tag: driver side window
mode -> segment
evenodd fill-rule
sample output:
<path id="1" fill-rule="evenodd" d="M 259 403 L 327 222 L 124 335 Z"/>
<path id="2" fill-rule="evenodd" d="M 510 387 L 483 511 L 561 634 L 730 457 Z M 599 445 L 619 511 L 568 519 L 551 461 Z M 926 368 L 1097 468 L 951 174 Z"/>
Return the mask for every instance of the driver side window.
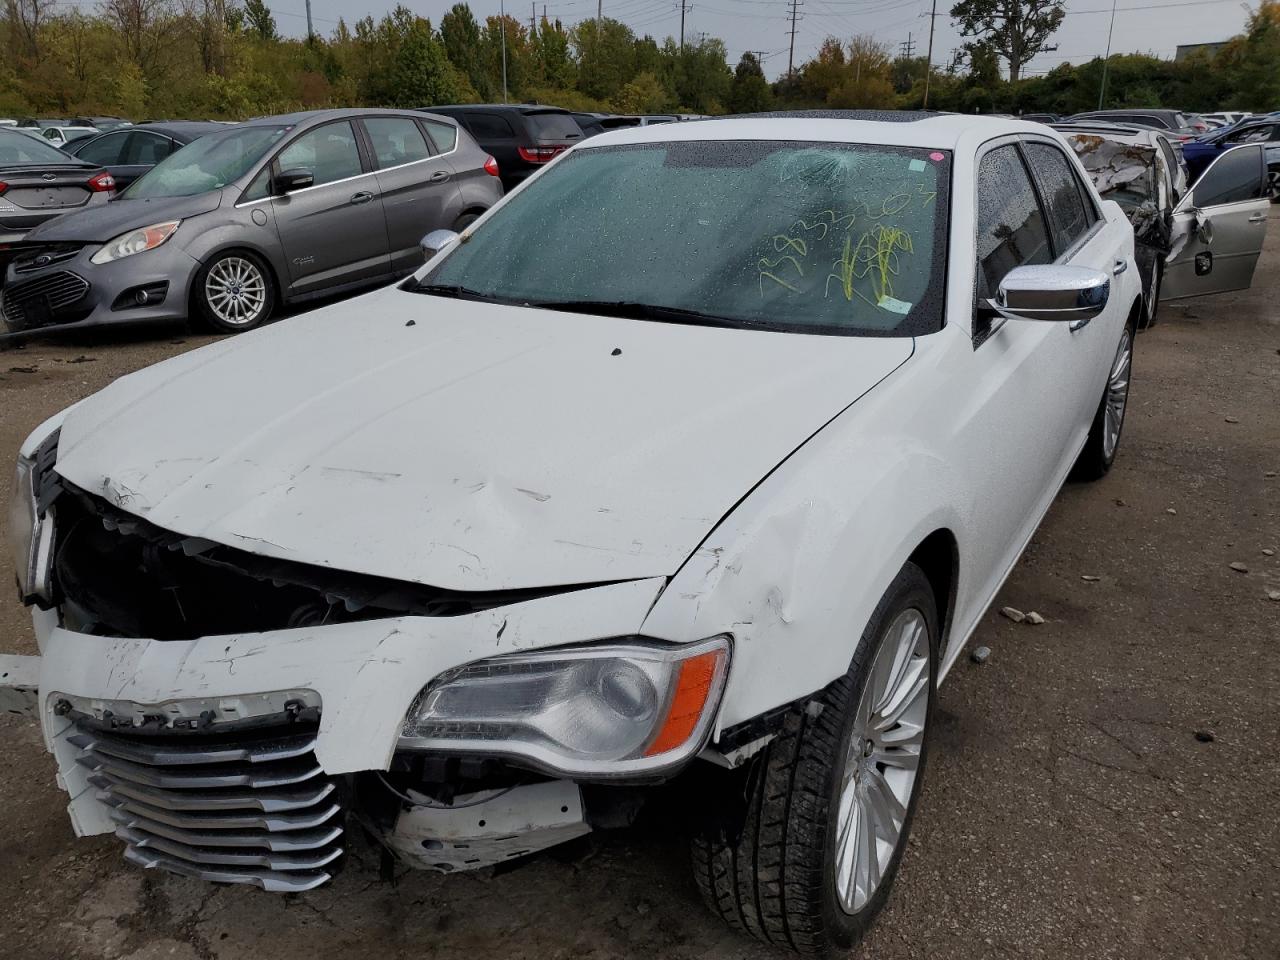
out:
<path id="1" fill-rule="evenodd" d="M 981 301 L 995 296 L 1001 280 L 1013 268 L 1024 265 L 1051 263 L 1053 257 L 1044 216 L 1026 168 L 1015 145 L 1010 144 L 992 149 L 980 161 L 977 188 L 977 296 Z"/>

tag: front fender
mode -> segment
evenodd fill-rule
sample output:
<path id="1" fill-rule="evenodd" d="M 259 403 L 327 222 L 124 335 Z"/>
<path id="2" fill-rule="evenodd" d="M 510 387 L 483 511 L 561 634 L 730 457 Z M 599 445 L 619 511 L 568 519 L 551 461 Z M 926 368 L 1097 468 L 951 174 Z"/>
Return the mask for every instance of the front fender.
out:
<path id="1" fill-rule="evenodd" d="M 645 622 L 642 633 L 684 643 L 725 631 L 735 637 L 731 670 L 717 726 L 718 732 L 820 689 L 848 671 L 856 645 L 881 596 L 918 545 L 933 531 L 947 528 L 963 545 L 962 485 L 945 458 L 891 426 L 903 421 L 904 412 L 884 410 L 902 392 L 881 386 L 855 404 L 773 472 L 710 535 L 666 587 Z"/>

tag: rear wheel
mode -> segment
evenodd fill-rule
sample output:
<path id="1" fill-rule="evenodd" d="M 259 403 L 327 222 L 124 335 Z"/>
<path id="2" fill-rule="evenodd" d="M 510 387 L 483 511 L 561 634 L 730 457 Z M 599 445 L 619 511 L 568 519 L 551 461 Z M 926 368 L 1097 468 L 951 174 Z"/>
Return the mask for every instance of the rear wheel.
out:
<path id="1" fill-rule="evenodd" d="M 756 938 L 812 956 L 824 956 L 856 945 L 886 901 L 906 844 L 924 772 L 928 728 L 934 707 L 938 627 L 934 595 L 921 569 L 908 562 L 885 594 L 861 637 L 850 670 L 805 707 L 793 709 L 784 718 L 781 732 L 751 761 L 743 780 L 717 800 L 718 815 L 694 841 L 695 876 L 706 901 L 729 925 Z"/>
<path id="2" fill-rule="evenodd" d="M 215 332 L 234 333 L 252 329 L 268 319 L 274 307 L 275 292 L 269 271 L 259 258 L 247 252 L 233 251 L 215 256 L 196 273 L 192 289 L 193 312 L 192 319 L 197 325 Z"/>
<path id="3" fill-rule="evenodd" d="M 1132 366 L 1133 330 L 1131 325 L 1126 325 L 1115 354 L 1106 385 L 1085 444 L 1072 470 L 1073 479 L 1088 481 L 1099 479 L 1109 471 L 1116 457 L 1126 414 Z"/>
<path id="4" fill-rule="evenodd" d="M 1274 167 L 1268 169 L 1268 190 L 1270 199 L 1273 204 L 1280 203 L 1280 167 Z"/>
<path id="5" fill-rule="evenodd" d="M 1154 325 L 1158 319 L 1159 299 L 1161 290 L 1163 269 L 1163 260 L 1157 260 L 1153 267 L 1153 273 L 1151 287 L 1144 299 L 1142 320 L 1140 324 L 1140 329 L 1146 329 Z"/>
<path id="6" fill-rule="evenodd" d="M 456 233 L 460 233 L 476 221 L 483 213 L 469 212 L 462 215 L 456 220 L 452 228 Z"/>

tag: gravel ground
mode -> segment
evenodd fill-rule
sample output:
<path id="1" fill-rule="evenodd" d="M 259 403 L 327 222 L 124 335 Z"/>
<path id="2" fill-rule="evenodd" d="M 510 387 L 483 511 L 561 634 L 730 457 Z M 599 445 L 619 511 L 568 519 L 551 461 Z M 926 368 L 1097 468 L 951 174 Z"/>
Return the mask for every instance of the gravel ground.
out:
<path id="1" fill-rule="evenodd" d="M 961 660 L 942 690 L 932 759 L 912 842 L 890 904 L 859 955 L 870 957 L 1280 958 L 1280 604 L 1266 598 L 1280 583 L 1280 534 L 1280 217 L 1272 217 L 1269 245 L 1252 291 L 1165 307 L 1161 324 L 1138 338 L 1133 398 L 1119 463 L 1101 484 L 1066 487 L 972 642 L 993 650 L 984 666 Z M 373 852 L 359 848 L 335 885 L 309 895 L 280 897 L 146 873 L 124 865 L 114 838 L 74 839 L 35 727 L 14 718 L 0 718 L 0 823 L 0 958 L 44 958 L 511 957 L 747 958 L 778 955 L 727 932 L 703 908 L 691 883 L 679 819 L 669 813 L 631 830 L 597 837 L 573 860 L 543 858 L 502 876 L 407 874 L 382 883 Z M 208 340 L 154 332 L 0 353 L 0 449 L 7 458 L 39 420 L 127 372 Z M 0 608 L 1 650 L 35 653 L 28 617 L 6 594 Z M 1006 605 L 1044 615 L 1040 625 L 1014 623 L 995 612 Z M 6 551 L 0 581 L 12 579 Z"/>

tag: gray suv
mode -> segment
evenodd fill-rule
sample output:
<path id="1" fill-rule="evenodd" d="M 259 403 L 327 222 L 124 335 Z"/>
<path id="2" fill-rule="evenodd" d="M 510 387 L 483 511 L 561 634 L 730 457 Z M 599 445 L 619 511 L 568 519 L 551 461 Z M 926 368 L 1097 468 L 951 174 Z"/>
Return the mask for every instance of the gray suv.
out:
<path id="1" fill-rule="evenodd" d="M 0 315 L 11 332 L 79 328 L 111 323 L 185 318 L 214 331 L 239 332 L 262 324 L 279 305 L 389 281 L 409 273 L 422 263 L 421 237 L 435 229 L 462 230 L 503 195 L 496 164 L 453 120 L 409 111 L 348 109 L 307 112 L 259 119 L 206 136 L 167 157 L 110 204 L 56 219 L 29 232 L 9 265 L 0 304 Z"/>

